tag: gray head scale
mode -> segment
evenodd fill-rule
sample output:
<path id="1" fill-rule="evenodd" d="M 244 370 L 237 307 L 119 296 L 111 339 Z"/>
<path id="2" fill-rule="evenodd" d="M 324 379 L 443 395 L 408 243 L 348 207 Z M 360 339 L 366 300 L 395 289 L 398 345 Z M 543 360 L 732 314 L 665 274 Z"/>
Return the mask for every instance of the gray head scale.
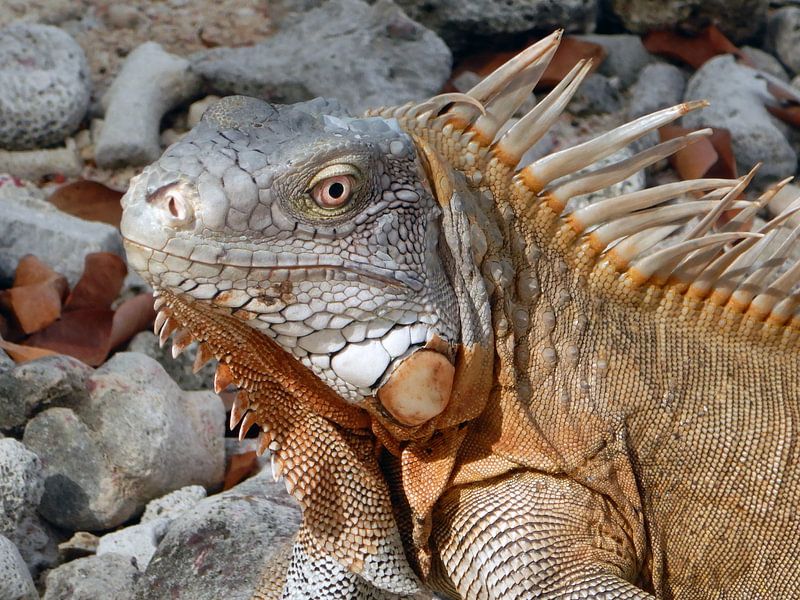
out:
<path id="1" fill-rule="evenodd" d="M 122 230 L 130 262 L 157 290 L 165 290 L 190 300 L 205 302 L 234 315 L 276 340 L 345 398 L 356 402 L 373 393 L 401 361 L 436 335 L 451 343 L 458 342 L 458 317 L 451 308 L 457 305 L 438 252 L 440 209 L 430 189 L 412 140 L 390 118 L 350 118 L 335 103 L 319 99 L 289 106 L 277 106 L 252 98 L 232 95 L 210 107 L 198 125 L 132 181 L 124 200 Z"/>

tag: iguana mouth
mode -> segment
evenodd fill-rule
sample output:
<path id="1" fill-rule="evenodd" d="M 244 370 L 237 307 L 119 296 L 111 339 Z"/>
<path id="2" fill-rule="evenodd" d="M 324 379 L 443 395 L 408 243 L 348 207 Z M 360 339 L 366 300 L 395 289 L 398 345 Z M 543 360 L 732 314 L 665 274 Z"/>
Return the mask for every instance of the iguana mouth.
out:
<path id="1" fill-rule="evenodd" d="M 307 273 L 320 272 L 339 272 L 345 274 L 350 274 L 365 282 L 370 282 L 385 286 L 416 291 L 422 290 L 422 283 L 415 278 L 409 277 L 400 278 L 401 273 L 393 275 L 388 273 L 382 273 L 373 268 L 366 268 L 354 264 L 350 261 L 343 261 L 339 264 L 316 262 L 318 263 L 280 265 L 277 258 L 274 264 L 264 264 L 253 262 L 248 265 L 241 262 L 227 262 L 223 260 L 202 260 L 195 258 L 189 258 L 154 248 L 124 236 L 123 240 L 125 245 L 152 254 L 159 253 L 164 255 L 164 261 L 168 257 L 196 264 L 222 268 L 233 267 L 256 271 L 271 282 L 292 281 L 305 281 Z"/>

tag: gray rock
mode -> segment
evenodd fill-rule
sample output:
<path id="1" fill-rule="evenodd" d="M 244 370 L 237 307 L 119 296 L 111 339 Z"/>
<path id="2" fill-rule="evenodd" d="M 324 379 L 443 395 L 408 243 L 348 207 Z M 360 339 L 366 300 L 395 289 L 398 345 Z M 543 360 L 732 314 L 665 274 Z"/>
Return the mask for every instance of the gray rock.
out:
<path id="1" fill-rule="evenodd" d="M 209 362 L 196 374 L 192 372 L 193 363 L 196 355 L 196 343 L 191 344 L 178 358 L 173 358 L 171 352 L 171 344 L 165 344 L 163 348 L 159 346 L 158 337 L 151 332 L 145 331 L 137 334 L 131 341 L 128 347 L 129 351 L 142 353 L 158 361 L 175 382 L 184 390 L 192 390 L 213 389 L 213 383 L 216 366 L 214 361 Z"/>
<path id="2" fill-rule="evenodd" d="M 46 25 L 18 22 L 0 30 L 0 147 L 17 150 L 29 149 L 59 143 L 76 130 L 87 110 L 91 93 L 88 64 L 83 51 L 71 36 L 59 28 Z"/>
<path id="3" fill-rule="evenodd" d="M 358 0 L 330 0 L 319 8 L 309 12 L 260 44 L 245 48 L 216 48 L 193 55 L 193 69 L 204 77 L 211 93 L 250 95 L 284 103 L 296 102 L 319 96 L 336 97 L 354 111 L 421 99 L 437 93 L 450 75 L 451 57 L 449 49 L 437 35 L 410 19 L 391 0 L 378 0 L 373 6 Z"/>
<path id="4" fill-rule="evenodd" d="M 134 597 L 138 600 L 169 598 L 173 600 L 216 600 L 223 597 L 229 600 L 249 600 L 261 574 L 262 567 L 278 547 L 290 541 L 300 522 L 300 513 L 295 501 L 286 494 L 283 484 L 272 482 L 271 477 L 264 473 L 242 483 L 228 491 L 202 500 L 190 511 L 185 513 L 173 522 L 137 586 Z"/>
<path id="5" fill-rule="evenodd" d="M 29 418 L 44 409 L 54 406 L 74 406 L 85 400 L 89 396 L 85 385 L 93 370 L 77 359 L 64 355 L 56 355 L 41 358 L 21 364 L 4 373 L 0 373 L 0 430 L 10 430 L 23 427 Z"/>
<path id="6" fill-rule="evenodd" d="M 136 566 L 142 571 L 146 568 L 173 519 L 195 506 L 198 502 L 206 497 L 206 490 L 201 486 L 194 485 L 182 488 L 148 503 L 140 523 L 107 534 L 101 537 L 97 549 L 97 555 L 113 553 L 133 557 L 136 561 Z"/>
<path id="7" fill-rule="evenodd" d="M 134 588 L 141 575 L 130 557 L 112 554 L 82 558 L 64 564 L 49 572 L 46 579 L 46 591 L 42 600 L 129 600 L 132 596 Z"/>
<path id="8" fill-rule="evenodd" d="M 771 54 L 760 49 L 750 46 L 745 46 L 740 49 L 752 62 L 754 68 L 770 74 L 785 82 L 789 82 L 789 76 L 780 61 Z"/>
<path id="9" fill-rule="evenodd" d="M 36 590 L 30 573 L 16 546 L 6 537 L 0 534 L 0 597 L 4 600 L 38 600 L 39 596 Z"/>
<path id="10" fill-rule="evenodd" d="M 31 572 L 36 573 L 42 568 L 53 566 L 57 557 L 57 549 L 46 528 L 36 512 L 44 491 L 44 481 L 41 462 L 37 456 L 18 441 L 10 438 L 0 439 L 0 532 L 15 544 Z"/>
<path id="11" fill-rule="evenodd" d="M 767 47 L 774 52 L 784 65 L 790 69 L 793 75 L 800 73 L 800 7 L 785 7 L 773 12 L 769 17 L 768 32 L 766 39 Z"/>
<path id="12" fill-rule="evenodd" d="M 437 32 L 457 52 L 480 45 L 488 45 L 511 34 L 517 34 L 534 30 L 545 31 L 566 28 L 568 32 L 588 32 L 594 29 L 598 4 L 596 0 L 564 0 L 557 2 L 550 0 L 507 0 L 500 2 L 496 0 L 396 0 L 410 17 Z"/>
<path id="13" fill-rule="evenodd" d="M 735 42 L 746 41 L 761 32 L 766 22 L 768 0 L 609 0 L 609 10 L 620 19 L 626 30 L 639 34 L 658 29 L 677 29 L 691 33 L 700 31 L 710 24 L 715 24 L 730 38 Z"/>
<path id="14" fill-rule="evenodd" d="M 709 60 L 690 78 L 684 100 L 708 99 L 711 103 L 708 108 L 688 114 L 683 120 L 685 127 L 696 128 L 706 126 L 727 128 L 731 132 L 734 153 L 739 171 L 747 172 L 758 162 L 764 162 L 756 177 L 756 185 L 782 178 L 795 172 L 797 164 L 797 155 L 780 129 L 774 123 L 763 102 L 768 96 L 765 82 L 754 70 L 738 65 L 732 56 L 724 55 Z"/>
<path id="15" fill-rule="evenodd" d="M 18 184 L 7 177 L 0 176 L 0 280 L 10 281 L 21 258 L 28 254 L 34 254 L 51 266 L 54 270 L 66 276 L 71 287 L 76 283 L 83 271 L 85 256 L 90 253 L 105 251 L 123 255 L 121 236 L 115 227 L 102 223 L 85 221 L 62 212 L 44 200 L 44 193 L 36 187 Z"/>
<path id="16" fill-rule="evenodd" d="M 60 174 L 69 177 L 76 177 L 81 174 L 83 167 L 83 161 L 72 138 L 68 138 L 64 147 L 49 149 L 44 149 L 21 151 L 12 151 L 0 150 L 0 172 L 10 174 L 25 180 L 36 181 L 48 175 Z"/>
<path id="17" fill-rule="evenodd" d="M 11 369 L 15 366 L 14 361 L 0 348 L 0 375 Z"/>
<path id="18" fill-rule="evenodd" d="M 646 66 L 641 72 L 637 81 L 631 90 L 631 98 L 628 110 L 628 117 L 632 119 L 678 104 L 683 100 L 686 86 L 686 76 L 682 70 L 675 66 L 665 63 L 657 63 Z"/>
<path id="19" fill-rule="evenodd" d="M 590 34 L 577 36 L 580 39 L 600 45 L 607 51 L 607 56 L 598 69 L 598 73 L 611 77 L 617 77 L 623 89 L 627 88 L 635 82 L 639 74 L 645 66 L 658 60 L 645 49 L 639 36 L 626 34 L 612 35 L 602 35 Z"/>
<path id="20" fill-rule="evenodd" d="M 615 84 L 616 80 L 612 80 L 605 76 L 596 73 L 587 77 L 581 85 L 570 103 L 568 109 L 570 113 L 578 115 L 611 113 L 621 109 L 622 104 L 619 89 Z"/>
<path id="21" fill-rule="evenodd" d="M 39 512 L 51 522 L 67 529 L 101 530 L 117 526 L 142 510 L 147 502 L 170 491 L 192 484 L 213 488 L 220 485 L 224 474 L 224 407 L 219 397 L 211 392 L 182 392 L 155 360 L 138 353 L 118 353 L 94 373 L 88 383 L 90 394 L 87 401 L 74 408 L 54 408 L 44 411 L 28 422 L 24 435 L 25 444 L 40 455 L 45 466 L 45 490 Z"/>
<path id="22" fill-rule="evenodd" d="M 142 515 L 141 522 L 144 523 L 159 518 L 166 517 L 173 519 L 193 507 L 207 496 L 206 490 L 202 486 L 191 485 L 172 492 L 160 498 L 153 500 L 147 504 L 144 514 Z"/>
<path id="23" fill-rule="evenodd" d="M 116 78 L 101 101 L 105 110 L 105 119 L 95 147 L 95 160 L 100 167 L 109 167 L 147 164 L 157 159 L 161 153 L 159 138 L 159 128 L 162 116 L 170 109 L 190 99 L 199 92 L 200 78 L 189 70 L 189 61 L 166 52 L 156 42 L 145 42 L 129 54 Z"/>
<path id="24" fill-rule="evenodd" d="M 123 528 L 107 534 L 101 537 L 97 549 L 97 555 L 116 554 L 132 558 L 136 567 L 140 570 L 145 570 L 158 546 L 166 533 L 172 519 L 165 517 L 160 517 L 147 522 Z"/>

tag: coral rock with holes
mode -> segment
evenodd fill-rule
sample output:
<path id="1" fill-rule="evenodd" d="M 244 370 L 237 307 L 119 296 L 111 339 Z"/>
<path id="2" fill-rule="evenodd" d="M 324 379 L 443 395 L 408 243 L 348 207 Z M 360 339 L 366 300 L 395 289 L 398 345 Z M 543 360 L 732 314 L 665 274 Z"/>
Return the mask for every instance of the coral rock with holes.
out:
<path id="1" fill-rule="evenodd" d="M 752 177 L 679 181 L 647 189 L 625 189 L 587 203 L 569 201 L 613 186 L 711 133 L 703 129 L 585 171 L 643 136 L 707 104 L 700 101 L 669 107 L 519 167 L 520 159 L 554 124 L 590 68 L 582 62 L 509 129 L 505 124 L 536 83 L 560 44 L 558 32 L 525 50 L 468 91 L 351 117 L 323 99 L 283 107 L 237 95 L 214 104 L 189 134 L 133 180 L 125 197 L 122 229 L 130 261 L 155 289 L 159 337 L 174 337 L 176 351 L 197 340 L 199 365 L 217 359 L 216 387 L 237 386 L 230 424 L 259 430 L 259 450 L 272 452 L 272 470 L 300 505 L 304 518 L 296 539 L 266 565 L 253 598 L 407 598 L 430 590 L 449 598 L 744 598 L 790 596 L 800 583 L 796 562 L 800 500 L 798 449 L 798 298 L 793 292 L 800 266 L 787 259 L 798 232 L 788 221 L 793 205 L 753 233 L 748 229 L 754 215 L 781 187 L 772 187 L 756 202 L 743 199 Z"/>

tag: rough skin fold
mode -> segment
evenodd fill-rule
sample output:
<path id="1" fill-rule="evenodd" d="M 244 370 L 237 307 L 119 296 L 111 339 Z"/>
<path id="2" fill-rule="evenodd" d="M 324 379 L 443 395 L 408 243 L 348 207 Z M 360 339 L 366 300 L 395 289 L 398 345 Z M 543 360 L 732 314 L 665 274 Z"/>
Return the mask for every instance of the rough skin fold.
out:
<path id="1" fill-rule="evenodd" d="M 604 169 L 584 170 L 645 134 L 705 104 L 701 102 L 671 107 L 525 165 L 520 158 L 549 130 L 591 67 L 583 62 L 510 129 L 507 121 L 537 83 L 560 41 L 560 31 L 525 50 L 468 92 L 350 117 L 334 102 L 319 99 L 286 107 L 240 96 L 221 99 L 192 131 L 134 180 L 124 199 L 123 232 L 130 262 L 156 289 L 157 333 L 178 353 L 197 340 L 198 363 L 218 359 L 216 387 L 239 387 L 230 425 L 260 428 L 260 450 L 272 452 L 273 470 L 304 510 L 296 543 L 265 569 L 255 599 L 409 599 L 430 589 L 449 599 L 585 598 L 742 599 L 800 597 L 796 542 L 800 539 L 798 311 L 795 286 L 800 267 L 790 256 L 798 231 L 792 219 L 797 203 L 758 231 L 749 231 L 753 215 L 780 190 L 780 183 L 753 202 L 743 199 L 748 177 L 675 182 L 570 209 L 568 200 L 612 185 L 710 133 L 706 130 L 660 144 Z"/>

